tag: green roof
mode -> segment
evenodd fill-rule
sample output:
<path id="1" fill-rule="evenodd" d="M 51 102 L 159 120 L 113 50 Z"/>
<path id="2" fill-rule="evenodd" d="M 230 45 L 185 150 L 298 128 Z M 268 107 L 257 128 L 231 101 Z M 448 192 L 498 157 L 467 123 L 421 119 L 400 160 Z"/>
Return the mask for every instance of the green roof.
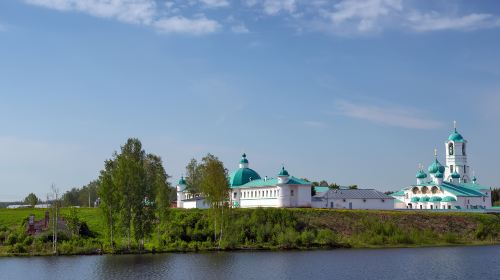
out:
<path id="1" fill-rule="evenodd" d="M 273 187 L 278 185 L 278 179 L 276 178 L 268 178 L 267 180 L 265 179 L 252 180 L 245 184 L 236 186 L 237 185 L 232 185 L 231 188 L 244 188 L 265 187 Z M 304 180 L 291 176 L 287 184 L 292 185 L 310 185 L 311 183 L 305 180 Z"/>
<path id="2" fill-rule="evenodd" d="M 420 200 L 420 198 L 418 197 L 412 197 L 411 200 L 411 202 L 419 202 Z"/>
<path id="3" fill-rule="evenodd" d="M 438 196 L 434 196 L 430 198 L 429 201 L 432 202 L 438 202 L 442 200 L 442 198 Z"/>
<path id="4" fill-rule="evenodd" d="M 180 177 L 182 178 L 178 181 L 178 185 L 186 185 L 186 181 L 185 181 L 183 176 Z"/>
<path id="5" fill-rule="evenodd" d="M 444 173 L 445 169 L 445 167 L 441 164 L 440 163 L 436 158 L 434 162 L 428 167 L 428 171 L 430 174 L 434 174 L 440 171 L 442 173 Z"/>
<path id="6" fill-rule="evenodd" d="M 420 198 L 420 201 L 423 202 L 429 201 L 431 199 L 427 196 L 424 196 Z"/>
<path id="7" fill-rule="evenodd" d="M 321 192 L 319 193 L 326 192 L 329 190 L 329 187 L 323 186 L 315 186 L 314 188 L 316 192 Z"/>
<path id="8" fill-rule="evenodd" d="M 240 186 L 245 184 L 251 181 L 261 179 L 261 178 L 257 172 L 249 168 L 239 168 L 230 175 L 230 184 L 232 187 L 235 186 Z"/>
<path id="9" fill-rule="evenodd" d="M 241 158 L 240 163 L 244 163 L 248 164 L 249 163 L 247 159 L 246 160 L 246 155 L 245 152 L 242 156 L 242 160 Z"/>
<path id="10" fill-rule="evenodd" d="M 391 196 L 403 196 L 405 195 L 405 191 L 403 190 L 401 190 L 397 192 L 391 194 Z"/>
<path id="11" fill-rule="evenodd" d="M 278 175 L 279 176 L 289 176 L 288 170 L 287 172 L 283 166 Z"/>
<path id="12" fill-rule="evenodd" d="M 451 202 L 456 201 L 456 198 L 449 196 L 445 196 L 442 200 L 442 202 Z"/>
<path id="13" fill-rule="evenodd" d="M 461 134 L 458 133 L 456 129 L 455 129 L 453 133 L 451 134 L 450 135 L 448 138 L 449 141 L 460 142 L 464 142 L 464 140 Z"/>
<path id="14" fill-rule="evenodd" d="M 478 184 L 476 183 L 461 183 L 460 186 L 468 188 L 475 190 L 490 190 L 491 188 L 487 186 Z"/>
<path id="15" fill-rule="evenodd" d="M 451 176 L 451 177 L 455 179 L 459 179 L 460 177 L 460 173 L 459 175 L 456 171 L 452 173 Z"/>
<path id="16" fill-rule="evenodd" d="M 441 173 L 440 169 L 434 176 L 437 178 L 443 178 L 444 175 L 442 171 Z"/>
<path id="17" fill-rule="evenodd" d="M 423 179 L 427 177 L 427 174 L 422 170 L 421 169 L 418 173 L 417 171 L 416 178 L 421 179 Z"/>

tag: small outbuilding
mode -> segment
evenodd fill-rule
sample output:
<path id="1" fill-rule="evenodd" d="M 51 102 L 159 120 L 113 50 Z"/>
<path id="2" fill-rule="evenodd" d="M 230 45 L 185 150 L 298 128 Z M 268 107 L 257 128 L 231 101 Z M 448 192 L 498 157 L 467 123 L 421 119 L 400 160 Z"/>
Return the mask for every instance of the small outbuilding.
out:
<path id="1" fill-rule="evenodd" d="M 369 209 L 390 210 L 394 209 L 394 198 L 374 189 L 332 189 L 325 192 L 318 193 L 317 195 L 312 198 L 312 208 L 324 208 L 347 209 Z"/>

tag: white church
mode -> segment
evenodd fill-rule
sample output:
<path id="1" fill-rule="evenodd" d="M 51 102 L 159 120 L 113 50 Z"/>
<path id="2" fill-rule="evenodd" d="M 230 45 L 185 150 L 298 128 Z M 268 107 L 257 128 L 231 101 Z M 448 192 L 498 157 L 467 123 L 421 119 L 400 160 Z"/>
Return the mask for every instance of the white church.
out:
<path id="1" fill-rule="evenodd" d="M 394 205 L 396 209 L 453 209 L 457 210 L 464 209 L 482 209 L 491 208 L 491 191 L 490 187 L 479 184 L 476 177 L 471 173 L 471 169 L 467 160 L 467 147 L 468 143 L 458 131 L 457 133 L 456 124 L 454 130 L 449 136 L 445 144 L 445 165 L 440 164 L 436 149 L 434 153 L 435 158 L 428 168 L 426 173 L 421 165 L 416 175 L 417 183 L 392 194 L 395 199 Z"/>
<path id="2" fill-rule="evenodd" d="M 239 164 L 239 168 L 232 172 L 229 179 L 230 187 L 230 193 L 229 195 L 231 207 L 236 208 L 276 207 L 311 207 L 311 183 L 290 175 L 283 166 L 275 178 L 261 177 L 258 173 L 249 167 L 249 162 L 244 153 Z M 203 197 L 197 194 L 190 194 L 186 189 L 186 183 L 182 177 L 177 184 L 177 208 L 209 208 Z"/>

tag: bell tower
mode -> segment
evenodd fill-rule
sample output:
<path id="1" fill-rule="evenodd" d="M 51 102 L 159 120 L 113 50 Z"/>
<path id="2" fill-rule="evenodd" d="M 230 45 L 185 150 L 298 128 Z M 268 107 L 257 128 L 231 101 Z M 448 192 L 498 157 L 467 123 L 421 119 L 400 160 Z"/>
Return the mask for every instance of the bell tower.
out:
<path id="1" fill-rule="evenodd" d="M 450 135 L 445 143 L 446 159 L 445 181 L 451 181 L 456 182 L 456 179 L 458 179 L 459 183 L 466 183 L 470 182 L 470 168 L 467 162 L 467 140 L 464 139 L 461 134 L 457 132 L 457 128 L 456 121 L 454 121 L 454 131 Z M 458 178 L 457 173 L 459 176 Z"/>

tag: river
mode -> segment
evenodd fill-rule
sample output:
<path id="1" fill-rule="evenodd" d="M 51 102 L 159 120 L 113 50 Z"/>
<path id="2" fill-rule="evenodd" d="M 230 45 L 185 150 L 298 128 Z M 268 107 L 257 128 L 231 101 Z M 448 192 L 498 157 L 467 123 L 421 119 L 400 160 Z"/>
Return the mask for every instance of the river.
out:
<path id="1" fill-rule="evenodd" d="M 307 251 L 245 252 L 176 253 L 149 255 L 33 257 L 0 258 L 0 279 L 12 280 L 23 279 L 112 279 L 204 279 L 306 279 L 310 280 L 333 279 L 441 279 L 500 279 L 500 246 L 478 246 L 476 247 L 453 247 L 397 249 L 354 249 Z"/>

